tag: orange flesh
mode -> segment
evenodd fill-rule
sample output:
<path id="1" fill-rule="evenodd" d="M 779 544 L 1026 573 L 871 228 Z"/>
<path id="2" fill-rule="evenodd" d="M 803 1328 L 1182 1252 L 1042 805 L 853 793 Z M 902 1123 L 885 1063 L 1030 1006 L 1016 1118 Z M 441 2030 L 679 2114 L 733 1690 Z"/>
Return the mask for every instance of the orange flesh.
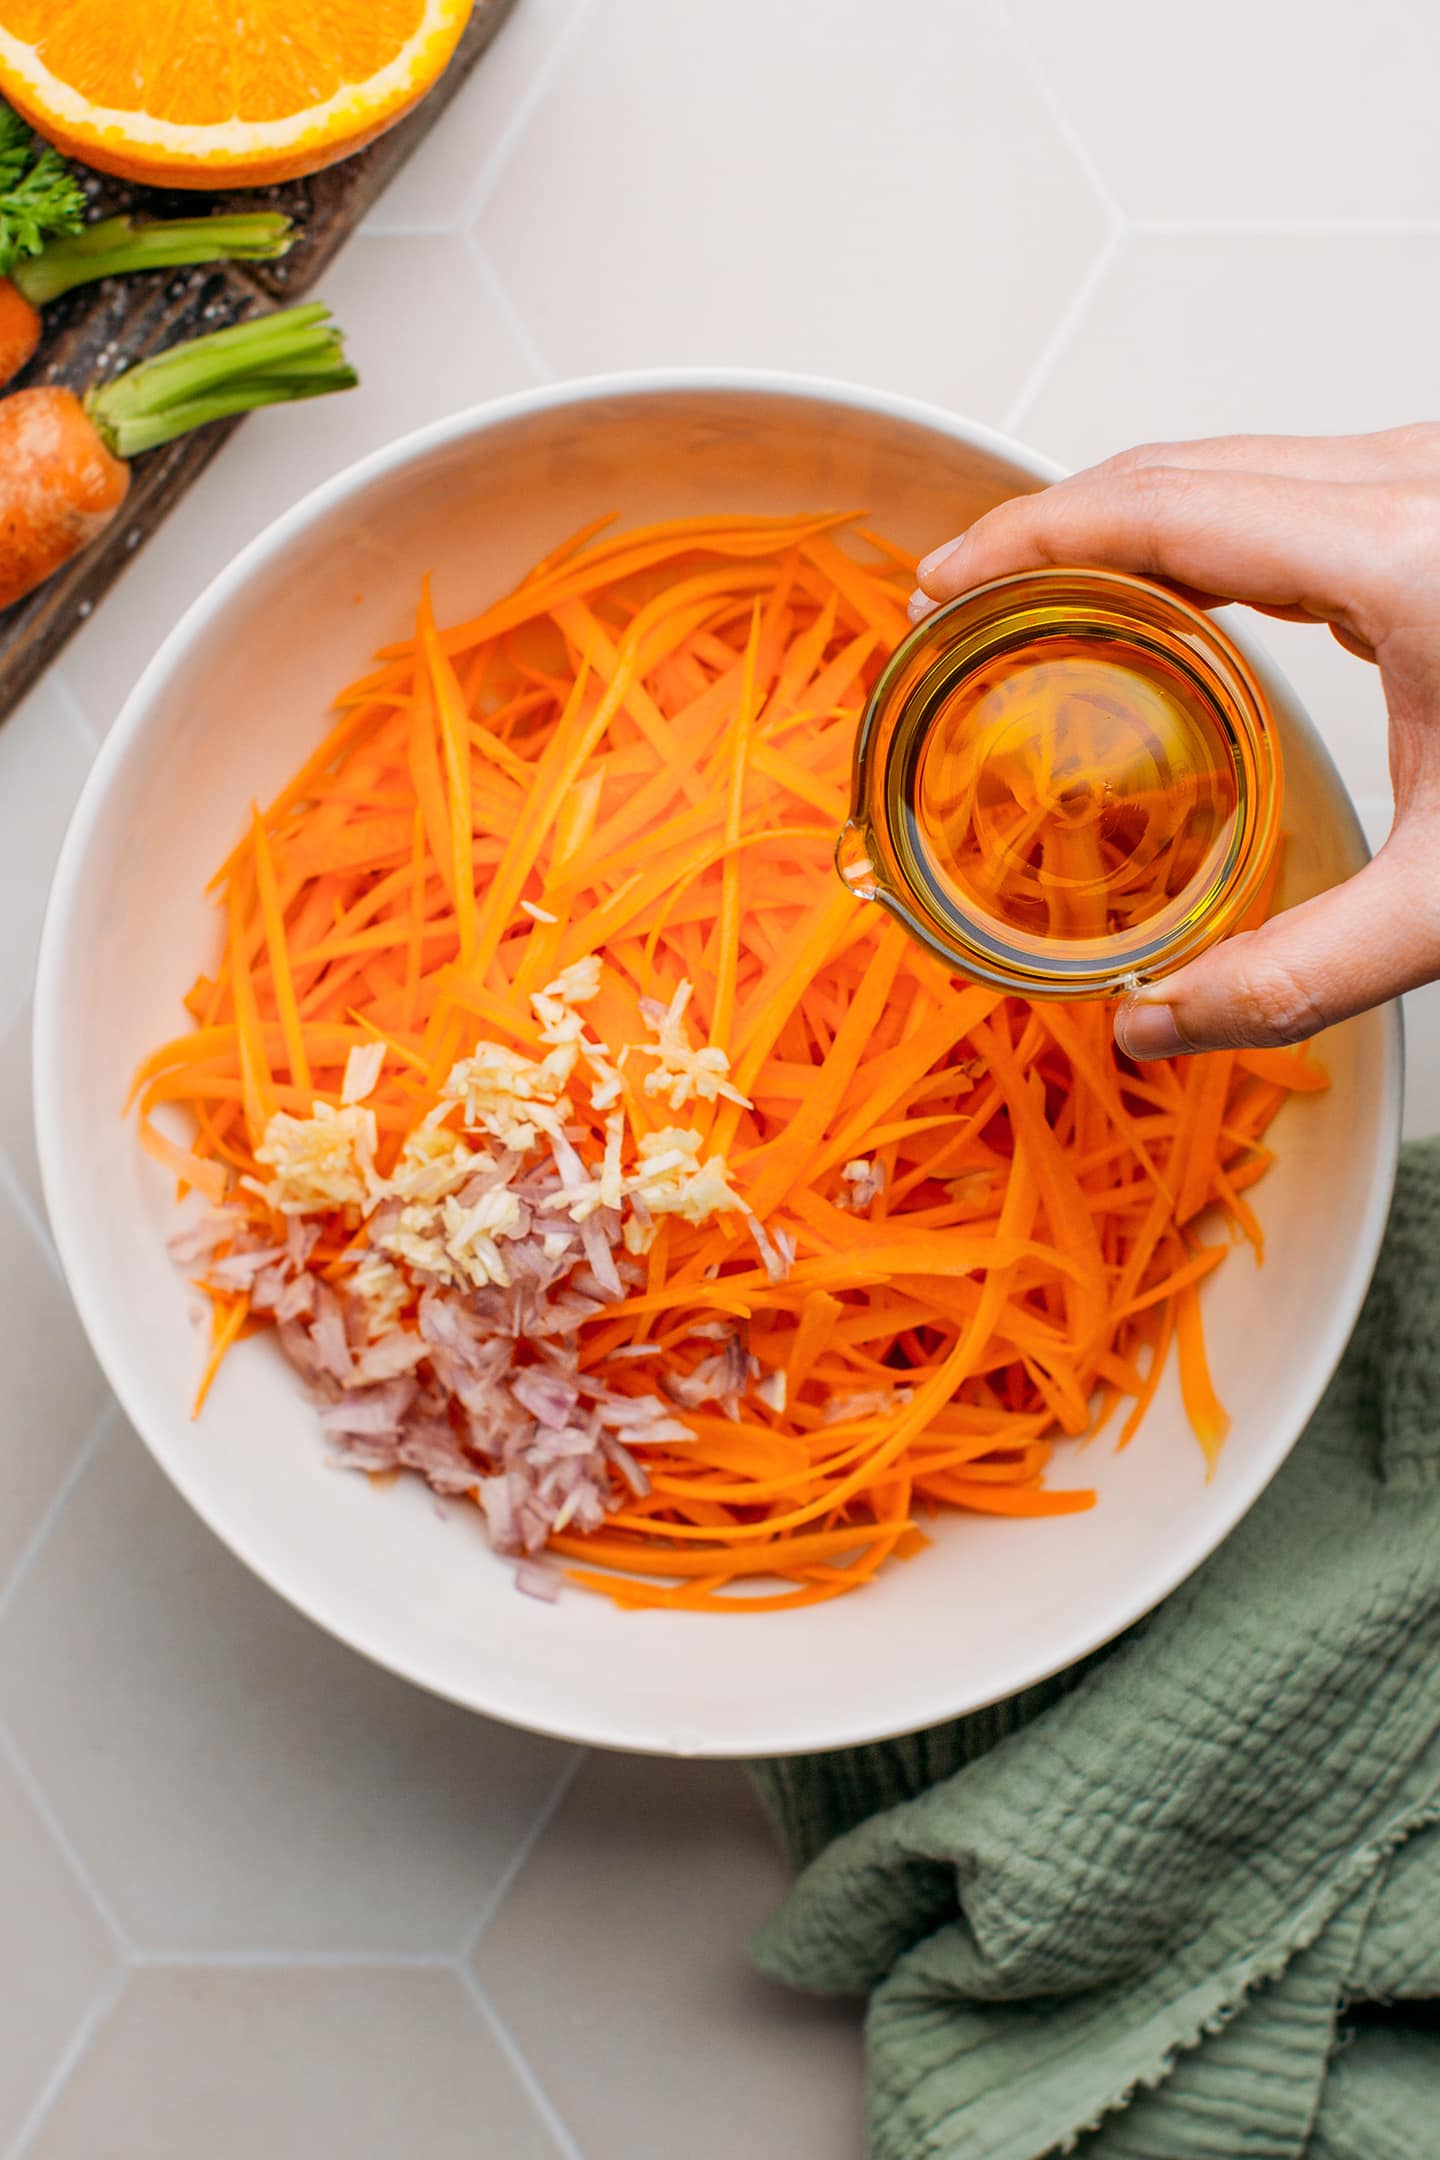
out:
<path id="1" fill-rule="evenodd" d="M 902 634 L 911 567 L 898 550 L 836 539 L 833 519 L 710 518 L 570 543 L 469 623 L 437 631 L 423 600 L 415 633 L 343 696 L 331 734 L 241 838 L 215 879 L 225 923 L 218 965 L 187 993 L 193 1029 L 156 1049 L 135 1076 L 144 1133 L 167 1167 L 214 1196 L 249 1172 L 269 1111 L 336 1101 L 349 1049 L 382 1038 L 390 1051 L 373 1097 L 384 1170 L 477 1035 L 536 1051 L 530 992 L 587 953 L 605 961 L 586 1029 L 611 1046 L 645 1039 L 638 1004 L 692 981 L 692 1040 L 721 1047 L 748 1103 L 687 1106 L 770 1238 L 793 1242 L 794 1260 L 775 1280 L 736 1215 L 666 1220 L 639 1286 L 581 1330 L 582 1365 L 632 1394 L 715 1348 L 695 1327 L 735 1326 L 772 1389 L 730 1419 L 705 1408 L 686 1414 L 691 1441 L 645 1448 L 649 1494 L 621 1495 L 601 1533 L 552 1541 L 585 1585 L 630 1606 L 763 1611 L 842 1595 L 925 1543 L 921 1525 L 939 1509 L 1038 1517 L 1090 1505 L 1091 1493 L 1046 1486 L 1046 1467 L 1124 1395 L 1148 1401 L 1173 1338 L 1196 1434 L 1212 1464 L 1225 1424 L 1206 1371 L 1196 1283 L 1226 1257 L 1195 1225 L 1215 1205 L 1238 1237 L 1255 1226 L 1242 1194 L 1270 1161 L 1260 1139 L 1290 1094 L 1327 1084 L 1305 1052 L 1271 1052 L 1129 1067 L 1115 1052 L 1104 1006 L 1031 1006 L 953 981 L 891 922 L 838 887 L 831 864 L 860 708 L 888 647 Z M 334 1280 L 353 1265 L 354 1221 L 333 1217 L 319 1249 Z M 244 1326 L 233 1297 L 215 1293 L 214 1368 Z M 640 1084 L 625 1068 L 632 1129 L 674 1122 Z M 187 1148 L 150 1123 L 165 1102 L 189 1111 Z M 842 1172 L 860 1157 L 879 1187 L 857 1205 Z M 604 1129 L 575 1096 L 593 1160 Z M 272 1221 L 261 1198 L 238 1191 L 259 1225 Z"/>
<path id="2" fill-rule="evenodd" d="M 9 35 L 0 56 L 0 92 L 61 153 L 135 181 L 177 188 L 256 187 L 317 171 L 360 148 L 390 127 L 425 94 L 446 67 L 466 24 L 469 0 L 250 0 L 242 7 L 215 0 L 0 0 L 0 30 Z"/>
<path id="3" fill-rule="evenodd" d="M 22 42 L 33 45 L 52 75 L 91 104 L 204 128 L 230 120 L 269 121 L 309 110 L 352 82 L 366 81 L 394 58 L 419 28 L 423 0 L 249 0 L 241 11 L 228 0 L 74 0 L 0 0 L 0 24 Z"/>
<path id="4" fill-rule="evenodd" d="M 54 386 L 23 389 L 0 401 L 0 607 L 8 606 L 41 584 L 109 524 L 126 497 L 130 469 L 107 449 L 74 393 Z"/>

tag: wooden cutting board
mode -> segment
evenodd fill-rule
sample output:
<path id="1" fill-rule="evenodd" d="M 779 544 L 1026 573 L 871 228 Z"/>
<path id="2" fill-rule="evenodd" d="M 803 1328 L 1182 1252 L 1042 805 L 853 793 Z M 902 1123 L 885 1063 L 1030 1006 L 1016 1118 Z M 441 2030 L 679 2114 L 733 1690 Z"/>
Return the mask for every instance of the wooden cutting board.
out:
<path id="1" fill-rule="evenodd" d="M 369 148 L 316 176 L 249 193 L 170 192 L 131 185 L 99 175 L 86 177 L 95 215 L 126 211 L 153 216 L 197 216 L 214 209 L 279 208 L 296 219 L 297 236 L 289 253 L 277 262 L 200 267 L 108 281 L 67 295 L 46 310 L 43 346 L 16 383 L 61 382 L 78 389 L 189 336 L 222 327 L 307 294 L 368 208 L 435 122 L 508 15 L 515 0 L 474 0 L 473 14 L 447 72 L 415 111 Z M 214 424 L 136 459 L 124 512 L 99 541 L 27 599 L 0 613 L 0 720 L 9 713 L 84 621 L 121 571 L 237 425 L 237 420 Z"/>

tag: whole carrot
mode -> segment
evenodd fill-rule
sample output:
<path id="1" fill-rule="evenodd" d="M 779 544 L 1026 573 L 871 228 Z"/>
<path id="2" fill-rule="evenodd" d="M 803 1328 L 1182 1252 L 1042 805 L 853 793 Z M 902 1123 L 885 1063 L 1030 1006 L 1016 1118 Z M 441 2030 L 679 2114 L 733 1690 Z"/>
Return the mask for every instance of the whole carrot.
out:
<path id="1" fill-rule="evenodd" d="M 0 608 L 31 592 L 94 539 L 116 515 L 129 489 L 128 459 L 206 423 L 270 403 L 286 402 L 352 387 L 359 378 L 343 357 L 341 337 L 323 304 L 281 310 L 181 344 L 80 396 L 58 386 L 38 386 L 0 400 Z"/>
<path id="2" fill-rule="evenodd" d="M 0 403 L 0 601 L 7 605 L 32 589 L 101 532 L 123 503 L 129 487 L 129 468 L 111 451 L 74 393 L 59 387 L 40 387 L 19 392 Z"/>

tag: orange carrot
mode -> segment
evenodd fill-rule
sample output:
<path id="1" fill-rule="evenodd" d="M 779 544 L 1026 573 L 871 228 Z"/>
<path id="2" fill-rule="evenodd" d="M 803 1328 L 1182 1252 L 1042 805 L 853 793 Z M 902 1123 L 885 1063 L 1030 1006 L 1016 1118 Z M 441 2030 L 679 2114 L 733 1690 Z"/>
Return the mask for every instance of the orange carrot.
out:
<path id="1" fill-rule="evenodd" d="M 323 325 L 328 310 L 315 306 L 280 311 L 192 340 L 94 387 L 83 401 L 59 385 L 28 388 L 0 401 L 0 607 L 9 606 L 36 588 L 102 532 L 122 506 L 129 488 L 128 458 L 205 423 L 259 405 L 348 387 L 357 379 L 341 360 L 338 335 Z"/>
<path id="2" fill-rule="evenodd" d="M 8 383 L 31 359 L 39 345 L 42 326 L 40 314 L 10 278 L 0 278 L 0 383 Z"/>
<path id="3" fill-rule="evenodd" d="M 129 467 L 114 455 L 73 392 L 59 386 L 43 386 L 17 392 L 0 402 L 0 607 L 8 606 L 35 588 L 101 532 L 121 507 L 129 488 Z"/>

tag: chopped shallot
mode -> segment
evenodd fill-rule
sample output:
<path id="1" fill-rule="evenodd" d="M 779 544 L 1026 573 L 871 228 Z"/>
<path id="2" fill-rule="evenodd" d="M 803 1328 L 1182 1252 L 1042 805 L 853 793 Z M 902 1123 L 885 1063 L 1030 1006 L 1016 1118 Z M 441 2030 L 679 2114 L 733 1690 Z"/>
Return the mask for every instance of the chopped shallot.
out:
<path id="1" fill-rule="evenodd" d="M 693 1441 L 679 1410 L 715 1404 L 732 1419 L 759 1372 L 733 1322 L 697 1323 L 691 1334 L 718 1347 L 665 1377 L 662 1392 L 625 1393 L 579 1367 L 577 1330 L 645 1281 L 642 1255 L 666 1214 L 697 1224 L 722 1211 L 742 1211 L 773 1276 L 784 1272 L 788 1257 L 734 1195 L 723 1157 L 705 1155 L 701 1133 L 683 1126 L 639 1134 L 627 1163 L 627 1115 L 606 1106 L 599 1158 L 567 1092 L 581 1057 L 598 1079 L 591 1100 L 623 1085 L 610 1047 L 586 1036 L 577 1005 L 599 994 L 601 965 L 593 957 L 570 966 L 531 999 L 546 1050 L 539 1060 L 484 1040 L 454 1066 L 437 1105 L 410 1131 L 388 1176 L 376 1170 L 376 1118 L 362 1103 L 379 1082 L 387 1047 L 380 1040 L 348 1051 L 339 1109 L 317 1100 L 311 1118 L 277 1112 L 256 1157 L 271 1173 L 262 1192 L 278 1222 L 272 1237 L 254 1228 L 248 1210 L 216 1207 L 175 1241 L 179 1259 L 203 1264 L 207 1283 L 274 1315 L 279 1343 L 314 1399 L 336 1461 L 372 1475 L 409 1468 L 442 1496 L 473 1495 L 496 1551 L 516 1558 L 518 1586 L 548 1600 L 559 1591 L 559 1571 L 532 1558 L 555 1532 L 598 1530 L 611 1510 L 652 1490 L 634 1450 Z M 688 983 L 664 1006 L 646 1007 L 657 1065 L 646 1086 L 677 1110 L 687 1100 L 744 1102 L 727 1080 L 724 1053 L 690 1047 L 683 1025 Z M 339 1273 L 315 1263 L 324 1215 L 345 1220 L 352 1265 Z M 658 1343 L 622 1345 L 616 1357 L 663 1358 Z"/>

